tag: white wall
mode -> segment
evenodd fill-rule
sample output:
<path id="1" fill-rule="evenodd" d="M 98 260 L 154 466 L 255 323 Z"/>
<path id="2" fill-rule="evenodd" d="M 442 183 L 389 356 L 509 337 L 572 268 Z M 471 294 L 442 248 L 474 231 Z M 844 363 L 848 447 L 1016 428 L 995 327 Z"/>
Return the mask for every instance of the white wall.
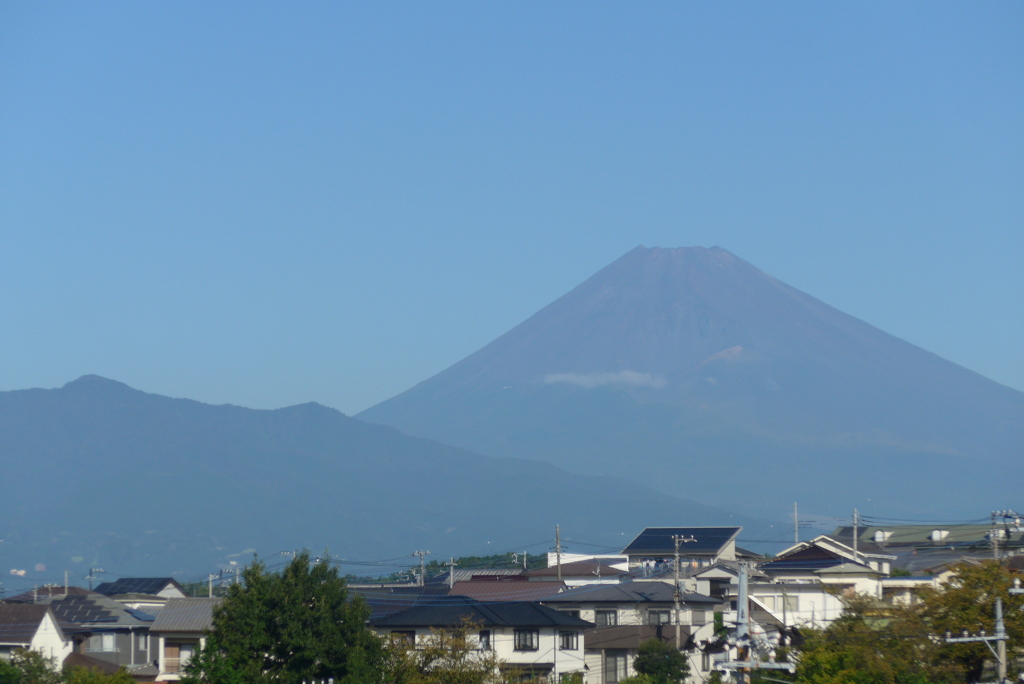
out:
<path id="1" fill-rule="evenodd" d="M 542 663 L 554 663 L 553 674 L 555 678 L 564 673 L 584 671 L 584 639 L 582 630 L 564 630 L 577 632 L 576 650 L 557 649 L 560 629 L 549 627 L 539 629 L 538 650 L 523 651 L 515 649 L 514 628 L 491 628 L 491 647 L 496 658 L 503 663 L 512 666 L 526 666 Z M 416 643 L 419 644 L 430 638 L 432 631 L 428 628 L 416 628 Z M 385 638 L 394 631 L 414 631 L 398 628 L 378 628 L 378 634 Z"/>
<path id="2" fill-rule="evenodd" d="M 73 651 L 73 643 L 70 639 L 65 637 L 53 619 L 51 613 L 46 613 L 36 633 L 30 643 L 29 648 L 38 652 L 48 659 L 53 659 L 54 667 L 59 670 L 63 665 L 63 660 Z"/>

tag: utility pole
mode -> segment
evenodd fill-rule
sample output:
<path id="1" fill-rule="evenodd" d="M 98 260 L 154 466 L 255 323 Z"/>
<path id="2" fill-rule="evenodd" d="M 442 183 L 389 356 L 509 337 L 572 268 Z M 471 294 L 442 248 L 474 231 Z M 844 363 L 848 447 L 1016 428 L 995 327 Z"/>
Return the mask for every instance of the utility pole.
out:
<path id="1" fill-rule="evenodd" d="M 737 681 L 741 684 L 747 684 L 749 670 L 764 669 L 794 671 L 794 665 L 790 663 L 762 662 L 755 658 L 749 626 L 748 568 L 745 562 L 739 562 L 739 569 L 737 605 L 736 612 L 736 633 L 737 661 L 721 663 L 720 668 L 736 671 Z"/>
<path id="2" fill-rule="evenodd" d="M 208 574 L 208 597 L 211 598 L 213 597 L 213 580 L 216 575 L 212 574 Z"/>
<path id="3" fill-rule="evenodd" d="M 681 643 L 680 634 L 680 606 L 681 598 L 679 569 L 681 535 L 673 535 L 674 547 L 674 616 L 676 651 L 680 650 Z"/>
<path id="4" fill-rule="evenodd" d="M 556 554 L 557 579 L 560 583 L 562 581 L 561 566 L 561 556 L 560 533 L 560 526 L 556 524 L 556 544 L 555 548 Z"/>
<path id="5" fill-rule="evenodd" d="M 453 557 L 450 557 L 450 561 L 447 565 L 449 566 L 449 579 L 448 584 L 450 590 L 454 587 L 454 570 L 457 565 Z"/>
<path id="6" fill-rule="evenodd" d="M 69 570 L 65 569 L 64 574 L 64 596 L 66 597 L 68 593 L 69 580 L 68 577 L 68 571 Z"/>
<path id="7" fill-rule="evenodd" d="M 998 531 L 996 525 L 996 518 L 997 514 L 994 510 L 992 513 L 992 521 L 990 533 L 993 553 L 993 559 L 997 561 L 999 560 L 998 549 Z"/>
<path id="8" fill-rule="evenodd" d="M 410 555 L 414 556 L 418 556 L 420 563 L 419 586 L 425 586 L 425 568 L 424 557 L 432 552 L 428 550 L 417 550 Z"/>
<path id="9" fill-rule="evenodd" d="M 675 605 L 674 616 L 676 648 L 678 651 L 681 647 L 680 634 L 680 628 L 681 618 L 680 613 L 681 609 L 680 566 L 680 544 L 687 542 L 695 542 L 696 540 L 694 536 L 684 537 L 681 535 L 673 535 L 672 538 L 674 542 L 674 601 Z"/>
<path id="10" fill-rule="evenodd" d="M 854 509 L 853 514 L 853 544 L 854 558 L 855 562 L 859 562 L 858 546 L 859 530 L 859 515 L 857 509 Z"/>
<path id="11" fill-rule="evenodd" d="M 794 536 L 794 543 L 799 545 L 799 528 L 798 511 L 797 502 L 794 502 L 793 506 Z"/>
<path id="12" fill-rule="evenodd" d="M 96 579 L 95 574 L 98 573 L 104 573 L 105 571 L 103 569 L 91 568 L 89 570 L 89 575 L 82 579 L 87 579 L 89 582 L 89 588 L 91 592 L 93 585 L 93 580 Z"/>
<path id="13" fill-rule="evenodd" d="M 997 597 L 995 604 L 995 635 L 989 636 L 982 630 L 979 635 L 970 636 L 965 629 L 962 637 L 952 637 L 948 632 L 945 641 L 949 643 L 983 642 L 996 657 L 998 668 L 998 683 L 1004 684 L 1006 680 L 1007 665 L 1006 652 L 1007 635 L 1003 615 L 1002 599 Z M 1017 589 L 1017 591 L 1011 589 L 1010 593 L 1024 593 L 1024 590 Z M 992 647 L 991 642 L 996 642 L 996 649 Z"/>
<path id="14" fill-rule="evenodd" d="M 528 562 L 527 551 L 523 551 L 523 568 L 524 572 L 527 571 L 527 564 Z"/>

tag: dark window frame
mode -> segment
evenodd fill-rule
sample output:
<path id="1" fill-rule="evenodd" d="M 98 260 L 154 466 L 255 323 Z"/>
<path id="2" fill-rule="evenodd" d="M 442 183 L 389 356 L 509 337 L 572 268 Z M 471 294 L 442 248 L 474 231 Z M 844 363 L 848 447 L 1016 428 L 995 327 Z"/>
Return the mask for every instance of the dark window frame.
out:
<path id="1" fill-rule="evenodd" d="M 536 629 L 516 629 L 514 632 L 514 651 L 535 651 L 539 650 L 540 635 L 540 631 Z"/>

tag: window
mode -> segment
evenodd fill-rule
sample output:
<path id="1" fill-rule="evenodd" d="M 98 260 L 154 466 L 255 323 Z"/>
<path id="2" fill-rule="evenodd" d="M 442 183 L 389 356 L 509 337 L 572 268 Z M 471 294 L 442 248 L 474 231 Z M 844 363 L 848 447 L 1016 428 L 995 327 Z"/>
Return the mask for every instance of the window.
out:
<path id="1" fill-rule="evenodd" d="M 104 633 L 90 637 L 87 650 L 91 652 L 116 652 L 116 635 L 112 633 Z"/>
<path id="2" fill-rule="evenodd" d="M 604 667 L 604 684 L 617 684 L 627 676 L 627 651 L 623 650 L 605 650 Z"/>
<path id="3" fill-rule="evenodd" d="M 578 650 L 578 633 L 573 631 L 559 631 L 559 650 Z"/>
<path id="4" fill-rule="evenodd" d="M 618 624 L 617 617 L 617 610 L 595 610 L 595 622 L 597 626 L 614 626 Z"/>
<path id="5" fill-rule="evenodd" d="M 579 618 L 580 616 L 580 611 L 578 610 L 562 610 L 561 612 L 572 617 Z"/>
<path id="6" fill-rule="evenodd" d="M 784 598 L 785 604 L 786 611 L 799 612 L 799 595 L 786 595 Z"/>
<path id="7" fill-rule="evenodd" d="M 479 633 L 479 650 L 486 651 L 491 650 L 491 634 L 490 630 L 481 630 Z"/>
<path id="8" fill-rule="evenodd" d="M 538 650 L 539 646 L 539 630 L 518 629 L 514 631 L 514 649 L 518 651 L 531 651 Z"/>
<path id="9" fill-rule="evenodd" d="M 137 650 L 148 650 L 148 634 L 139 634 L 137 638 Z"/>
<path id="10" fill-rule="evenodd" d="M 661 609 L 657 610 L 648 610 L 648 625 L 665 625 L 671 623 L 671 611 L 667 609 Z"/>
<path id="11" fill-rule="evenodd" d="M 701 661 L 701 670 L 707 672 L 711 667 L 712 658 L 711 654 L 706 652 L 702 652 Z"/>
<path id="12" fill-rule="evenodd" d="M 194 655 L 197 644 L 181 644 L 180 649 L 180 656 L 179 667 L 184 668 L 190 661 Z"/>

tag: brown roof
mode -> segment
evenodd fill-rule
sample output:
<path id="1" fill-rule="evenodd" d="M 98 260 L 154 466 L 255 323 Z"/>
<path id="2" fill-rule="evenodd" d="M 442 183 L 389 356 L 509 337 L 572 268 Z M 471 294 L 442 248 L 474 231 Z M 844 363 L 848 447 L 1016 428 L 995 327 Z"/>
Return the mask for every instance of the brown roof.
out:
<path id="1" fill-rule="evenodd" d="M 658 636 L 658 627 L 651 625 L 622 625 L 618 626 L 599 627 L 584 632 L 584 648 L 589 649 L 636 649 L 642 643 Z M 672 625 L 662 625 L 661 630 L 661 636 L 663 640 L 674 642 L 677 627 Z M 685 642 L 689 638 L 690 630 L 685 626 L 679 626 L 681 641 Z"/>
<path id="2" fill-rule="evenodd" d="M 592 576 L 608 577 L 629 574 L 624 570 L 617 569 L 608 564 L 591 561 L 578 561 L 562 564 L 561 573 L 563 577 L 587 577 Z M 523 573 L 530 577 L 557 577 L 558 571 L 556 565 Z"/>
<path id="3" fill-rule="evenodd" d="M 520 601 L 534 601 L 551 596 L 565 588 L 564 582 L 490 581 L 478 581 L 456 582 L 449 595 L 456 595 L 467 596 L 485 602 Z"/>
<path id="4" fill-rule="evenodd" d="M 83 667 L 92 671 L 107 674 L 113 674 L 119 671 L 121 666 L 114 663 L 91 657 L 81 653 L 71 653 L 65 659 L 63 663 L 65 667 Z"/>
<path id="5" fill-rule="evenodd" d="M 33 604 L 0 604 L 0 643 L 7 644 L 29 644 L 36 633 L 44 617 L 50 610 L 48 606 Z"/>
<path id="6" fill-rule="evenodd" d="M 47 598 L 52 596 L 77 595 L 91 595 L 97 593 L 80 587 L 69 586 L 66 592 L 64 586 L 43 586 L 33 591 L 29 591 L 7 598 L 5 601 L 9 603 L 33 603 L 40 599 Z"/>

